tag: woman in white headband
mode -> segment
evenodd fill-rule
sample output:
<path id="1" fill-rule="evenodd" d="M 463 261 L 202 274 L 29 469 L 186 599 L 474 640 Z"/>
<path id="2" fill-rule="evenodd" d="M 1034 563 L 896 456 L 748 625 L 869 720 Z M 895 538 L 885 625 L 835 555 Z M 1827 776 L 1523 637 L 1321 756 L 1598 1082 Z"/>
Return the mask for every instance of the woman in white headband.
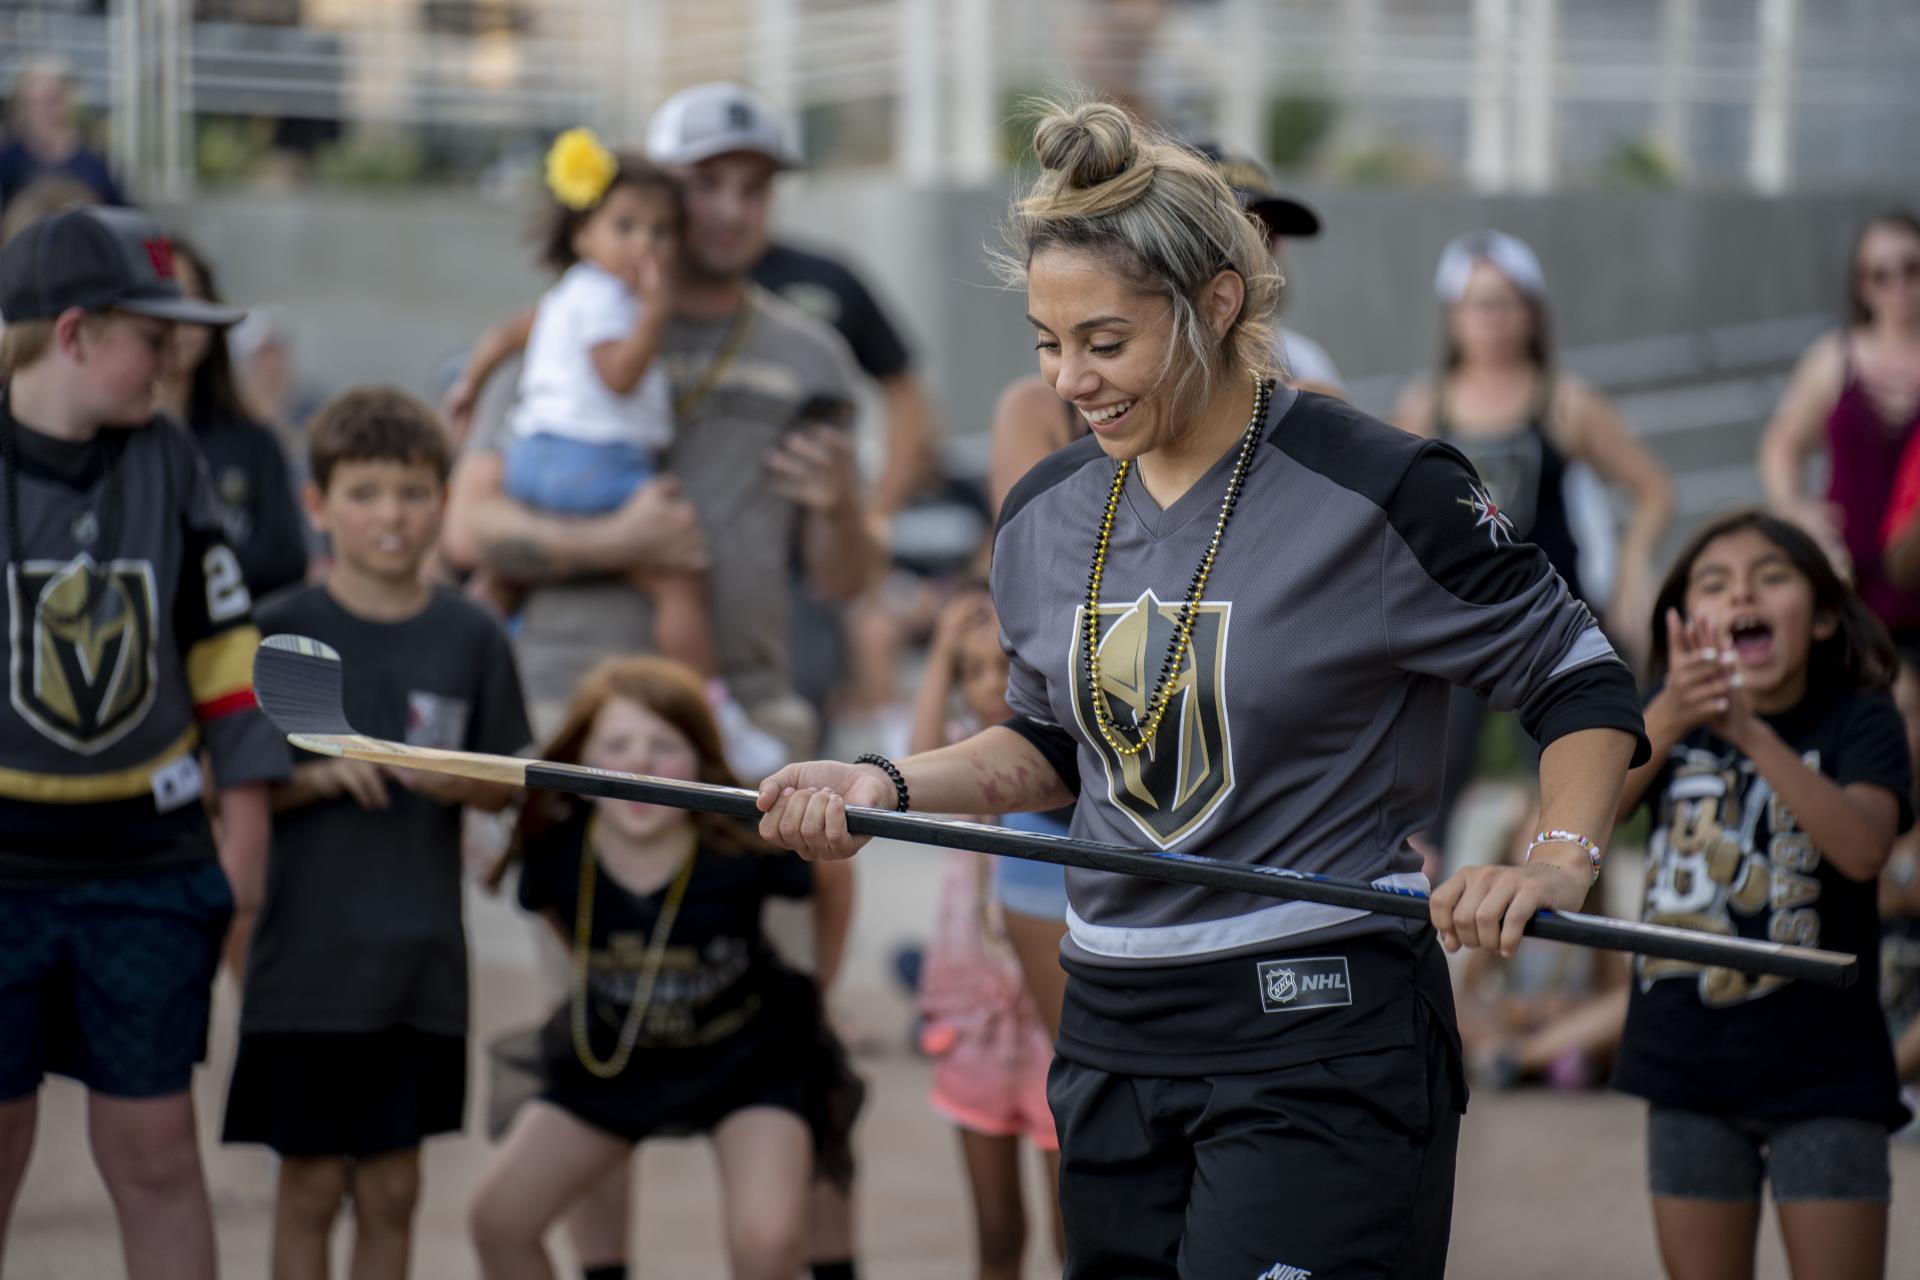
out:
<path id="1" fill-rule="evenodd" d="M 1533 251 L 1517 237 L 1489 229 L 1456 237 L 1442 250 L 1434 285 L 1442 310 L 1442 340 L 1435 374 L 1406 388 L 1392 417 L 1395 424 L 1415 434 L 1444 439 L 1465 453 L 1519 539 L 1538 545 L 1575 595 L 1585 599 L 1617 642 L 1642 651 L 1654 580 L 1650 561 L 1674 506 L 1670 482 L 1660 463 L 1628 430 L 1610 402 L 1583 381 L 1555 367 L 1543 271 Z M 1580 545 L 1565 483 L 1573 463 L 1586 463 L 1605 483 L 1627 491 L 1631 505 L 1610 590 L 1603 598 L 1580 578 Z M 1436 839 L 1443 841 L 1454 802 L 1468 781 L 1487 706 L 1469 691 L 1455 690 L 1449 717 L 1448 766 Z"/>

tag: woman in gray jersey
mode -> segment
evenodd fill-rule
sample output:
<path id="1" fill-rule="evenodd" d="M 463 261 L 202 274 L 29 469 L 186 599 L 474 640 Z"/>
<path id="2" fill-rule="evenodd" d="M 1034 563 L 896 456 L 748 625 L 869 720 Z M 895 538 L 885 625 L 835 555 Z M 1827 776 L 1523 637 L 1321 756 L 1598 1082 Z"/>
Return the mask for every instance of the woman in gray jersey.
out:
<path id="1" fill-rule="evenodd" d="M 1048 1096 L 1061 1134 L 1069 1278 L 1437 1276 L 1443 1274 L 1463 1087 L 1442 946 L 1512 949 L 1535 909 L 1578 907 L 1589 889 L 1629 759 L 1647 754 L 1632 681 L 1588 614 L 1534 547 L 1522 544 L 1455 449 L 1398 432 L 1333 399 L 1277 385 L 1267 324 L 1278 283 L 1264 239 L 1212 166 L 1107 104 L 1052 111 L 1035 134 L 1043 174 L 1010 218 L 1009 273 L 1024 280 L 1043 376 L 1092 429 L 1035 467 L 1007 496 L 996 535 L 992 588 L 1010 661 L 1009 720 L 960 744 L 900 761 L 816 762 L 786 768 L 762 786 L 763 834 L 812 858 L 846 858 L 862 844 L 845 831 L 847 804 L 945 812 L 1043 810 L 1072 803 L 1074 836 L 1426 889 L 1409 837 L 1429 825 L 1439 792 L 1448 685 L 1465 684 L 1514 709 L 1542 744 L 1543 829 L 1523 866 L 1471 868 L 1434 891 L 1432 927 L 1352 911 L 1071 870 L 1066 999 Z"/>

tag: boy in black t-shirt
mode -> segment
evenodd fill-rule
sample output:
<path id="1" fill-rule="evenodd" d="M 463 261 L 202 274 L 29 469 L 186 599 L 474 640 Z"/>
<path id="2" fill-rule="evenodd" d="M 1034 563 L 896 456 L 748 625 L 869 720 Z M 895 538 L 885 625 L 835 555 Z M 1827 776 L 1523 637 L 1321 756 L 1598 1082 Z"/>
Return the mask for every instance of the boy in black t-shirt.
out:
<path id="1" fill-rule="evenodd" d="M 514 797 L 509 787 L 301 754 L 289 784 L 274 791 L 275 824 L 266 899 L 254 937 L 224 1140 L 265 1143 L 283 1156 L 275 1218 L 274 1267 L 324 1273 L 328 1238 L 343 1197 L 351 1199 L 356 1219 L 355 1276 L 405 1276 L 423 1138 L 460 1129 L 464 1112 L 468 991 L 461 903 L 461 808 L 500 810 Z M 308 512 L 333 541 L 335 558 L 325 584 L 285 592 L 261 608 L 262 629 L 319 638 L 343 655 L 346 710 L 366 732 L 416 745 L 504 754 L 524 749 L 531 737 L 508 641 L 489 614 L 454 593 L 424 585 L 420 568 L 437 540 L 450 455 L 432 411 L 399 391 L 365 390 L 345 394 L 319 412 L 311 429 L 313 483 L 305 493 Z"/>

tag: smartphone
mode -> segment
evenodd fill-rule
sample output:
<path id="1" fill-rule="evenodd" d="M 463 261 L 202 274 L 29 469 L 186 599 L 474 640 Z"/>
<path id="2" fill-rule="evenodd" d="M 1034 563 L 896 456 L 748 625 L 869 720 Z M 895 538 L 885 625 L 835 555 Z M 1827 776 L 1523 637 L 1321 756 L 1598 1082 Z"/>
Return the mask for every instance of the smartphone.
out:
<path id="1" fill-rule="evenodd" d="M 799 430 L 810 426 L 821 425 L 841 430 L 851 429 L 854 420 L 855 406 L 853 401 L 844 397 L 824 394 L 817 394 L 810 397 L 800 406 L 786 426 L 787 431 Z"/>

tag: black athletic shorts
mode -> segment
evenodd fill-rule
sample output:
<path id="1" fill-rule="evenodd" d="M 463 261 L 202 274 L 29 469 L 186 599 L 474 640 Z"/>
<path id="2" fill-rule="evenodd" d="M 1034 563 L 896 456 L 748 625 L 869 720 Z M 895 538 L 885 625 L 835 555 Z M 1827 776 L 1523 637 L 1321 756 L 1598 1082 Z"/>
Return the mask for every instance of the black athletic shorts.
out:
<path id="1" fill-rule="evenodd" d="M 72 1077 L 96 1093 L 123 1098 L 158 1098 L 187 1090 L 194 1066 L 205 1057 L 212 987 L 234 903 L 226 876 L 212 860 L 187 866 L 29 888 L 0 889 L 0 1102 L 35 1093 L 47 1071 Z"/>
<path id="2" fill-rule="evenodd" d="M 1443 958 L 1428 932 L 1417 941 L 1371 939 L 1311 948 L 1311 963 L 1297 964 L 1284 953 L 1217 962 L 1221 975 L 1245 973 L 1214 995 L 1248 1020 L 1310 1018 L 1298 1047 L 1318 1042 L 1328 1053 L 1275 1052 L 1272 1067 L 1199 1074 L 1138 1074 L 1056 1057 L 1047 1086 L 1062 1151 L 1060 1193 L 1067 1234 L 1066 1280 L 1342 1280 L 1368 1276 L 1415 1280 L 1443 1276 L 1451 1217 L 1455 1151 L 1465 1093 Z M 1351 986 L 1310 994 L 1307 979 L 1330 973 Z M 1321 1008 L 1292 1011 L 1312 994 L 1328 999 Z M 1351 989 L 1351 1004 L 1338 1004 L 1338 992 Z M 1374 1032 L 1371 1048 L 1356 1032 Z"/>

